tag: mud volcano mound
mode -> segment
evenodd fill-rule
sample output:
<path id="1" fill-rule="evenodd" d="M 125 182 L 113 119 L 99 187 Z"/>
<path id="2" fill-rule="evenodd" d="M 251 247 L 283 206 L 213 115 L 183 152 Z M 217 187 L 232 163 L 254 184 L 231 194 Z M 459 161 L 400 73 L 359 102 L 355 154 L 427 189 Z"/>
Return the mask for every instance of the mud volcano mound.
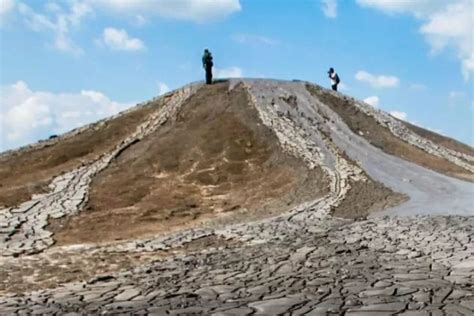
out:
<path id="1" fill-rule="evenodd" d="M 472 295 L 474 220 L 474 148 L 399 120 L 360 101 L 304 81 L 234 79 L 208 86 L 196 82 L 144 103 L 115 116 L 36 144 L 0 154 L 0 312 L 34 314 L 74 313 L 85 314 L 184 314 L 227 315 L 346 314 L 455 313 L 474 314 Z"/>

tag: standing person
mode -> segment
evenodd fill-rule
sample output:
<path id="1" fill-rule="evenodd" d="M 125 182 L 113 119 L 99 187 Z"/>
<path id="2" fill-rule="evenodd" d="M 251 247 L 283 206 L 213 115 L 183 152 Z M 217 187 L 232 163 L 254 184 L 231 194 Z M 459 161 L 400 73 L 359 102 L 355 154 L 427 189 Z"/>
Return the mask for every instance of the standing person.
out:
<path id="1" fill-rule="evenodd" d="M 211 53 L 207 48 L 204 50 L 204 54 L 202 58 L 203 68 L 205 69 L 206 75 L 206 84 L 212 84 L 212 76 L 213 58 Z"/>
<path id="2" fill-rule="evenodd" d="M 330 80 L 331 80 L 331 84 L 332 90 L 337 91 L 337 87 L 340 82 L 340 79 L 338 75 L 334 70 L 332 67 L 331 67 L 328 72 Z"/>

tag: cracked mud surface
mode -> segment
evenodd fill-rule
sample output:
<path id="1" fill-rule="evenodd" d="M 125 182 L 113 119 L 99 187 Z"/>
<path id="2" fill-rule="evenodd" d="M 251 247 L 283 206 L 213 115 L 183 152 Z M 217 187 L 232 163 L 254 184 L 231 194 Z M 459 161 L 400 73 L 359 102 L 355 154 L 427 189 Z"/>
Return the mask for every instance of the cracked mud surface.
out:
<path id="1" fill-rule="evenodd" d="M 438 174 L 376 148 L 352 129 L 350 119 L 332 108 L 328 102 L 347 102 L 348 98 L 336 93 L 320 90 L 316 95 L 307 91 L 307 83 L 245 79 L 203 88 L 198 85 L 187 86 L 165 96 L 165 105 L 149 114 L 135 129 L 105 155 L 54 179 L 50 186 L 51 191 L 13 208 L 0 210 L 0 314 L 70 315 L 110 314 L 193 315 L 472 315 L 474 311 L 474 233 L 473 184 Z M 235 212 L 235 217 L 222 216 L 163 234 L 144 234 L 127 241 L 103 238 L 104 242 L 51 247 L 55 238 L 46 225 L 55 219 L 68 223 L 87 215 L 86 203 L 94 207 L 94 194 L 101 190 L 104 197 L 115 192 L 128 181 L 138 187 L 151 172 L 158 181 L 172 175 L 168 187 L 185 187 L 185 197 L 197 197 L 190 188 L 198 184 L 213 187 L 209 192 L 219 195 L 231 175 L 242 188 L 235 193 L 236 204 L 254 203 L 255 212 Z M 355 107 L 372 118 L 408 148 L 442 160 L 445 167 L 460 168 L 464 174 L 472 173 L 472 155 L 416 134 L 394 119 L 353 100 Z M 182 138 L 192 130 L 201 136 L 209 132 L 197 123 L 191 128 L 182 124 L 197 117 L 199 122 L 215 115 L 224 126 L 206 120 L 215 135 L 226 131 L 225 126 L 232 126 L 241 142 L 232 143 L 226 138 L 215 137 L 200 144 L 200 137 L 188 139 L 188 148 L 200 148 L 187 157 L 183 148 L 172 148 L 173 138 L 167 138 L 167 130 L 175 123 Z M 128 195 L 107 202 L 122 210 L 138 200 L 158 205 L 152 192 L 165 193 L 164 187 L 141 187 L 146 195 Z M 237 162 L 257 161 L 270 170 L 253 168 L 251 173 L 232 173 L 228 166 Z M 324 173 L 324 187 L 310 194 L 294 188 L 305 187 L 312 171 L 320 182 Z M 370 219 L 359 219 L 384 207 L 391 214 L 439 214 L 435 216 L 383 217 L 376 211 Z M 154 146 L 156 141 L 181 158 L 178 162 L 165 157 Z M 254 188 L 260 178 L 275 185 L 260 192 Z M 201 106 L 214 91 L 219 102 L 207 108 Z M 299 193 L 287 198 L 279 189 L 289 186 Z M 236 109 L 221 95 L 230 95 L 240 108 Z M 202 166 L 196 167 L 186 159 L 198 158 Z M 123 174 L 123 183 L 107 183 Z M 199 200 L 195 208 L 211 206 Z M 159 135 L 161 140 L 150 141 L 150 135 Z M 281 161 L 291 173 L 281 171 Z M 279 194 L 280 204 L 270 202 Z M 262 138 L 269 130 L 273 138 Z M 202 155 L 211 151 L 217 158 Z M 288 179 L 282 183 L 274 174 Z M 134 172 L 127 174 L 127 169 L 138 167 Z"/>
<path id="2" fill-rule="evenodd" d="M 85 282 L 66 284 L 55 289 L 35 291 L 25 295 L 8 294 L 0 298 L 0 306 L 3 313 L 19 312 L 40 314 L 74 312 L 80 314 L 133 314 L 140 313 L 158 315 L 338 315 L 342 313 L 349 315 L 391 315 L 401 313 L 405 315 L 472 315 L 474 308 L 473 272 L 474 268 L 472 239 L 474 220 L 459 217 L 439 218 L 420 217 L 418 218 L 392 219 L 388 218 L 350 223 L 337 221 L 310 221 L 314 230 L 305 232 L 300 228 L 306 224 L 299 221 L 273 222 L 272 226 L 275 236 L 265 244 L 243 245 L 235 247 L 216 246 L 194 253 L 188 253 L 146 264 L 118 274 L 107 274 L 92 278 Z M 250 229 L 245 234 L 253 234 Z"/>
<path id="3" fill-rule="evenodd" d="M 169 251 L 136 251 L 132 252 L 114 251 L 102 251 L 103 249 L 90 246 L 72 246 L 52 249 L 52 251 L 36 255 L 5 259 L 1 262 L 0 279 L 0 293 L 19 293 L 57 287 L 62 284 L 91 279 L 98 275 L 109 275 L 161 260 L 165 258 L 195 251 L 200 251 L 212 247 L 224 246 L 228 247 L 237 246 L 238 243 L 211 235 L 195 239 Z"/>

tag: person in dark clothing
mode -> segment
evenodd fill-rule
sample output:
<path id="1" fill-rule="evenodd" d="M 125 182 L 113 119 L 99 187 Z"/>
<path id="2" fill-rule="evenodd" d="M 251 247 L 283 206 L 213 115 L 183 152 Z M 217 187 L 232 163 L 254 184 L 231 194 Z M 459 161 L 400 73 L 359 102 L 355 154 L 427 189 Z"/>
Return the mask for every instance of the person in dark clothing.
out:
<path id="1" fill-rule="evenodd" d="M 334 70 L 332 67 L 331 67 L 328 72 L 329 77 L 331 81 L 331 84 L 332 90 L 337 91 L 338 84 L 340 83 L 340 79 L 338 75 Z"/>
<path id="2" fill-rule="evenodd" d="M 213 58 L 211 53 L 208 49 L 204 49 L 204 54 L 202 58 L 203 68 L 205 69 L 206 75 L 206 84 L 212 84 L 212 76 Z"/>

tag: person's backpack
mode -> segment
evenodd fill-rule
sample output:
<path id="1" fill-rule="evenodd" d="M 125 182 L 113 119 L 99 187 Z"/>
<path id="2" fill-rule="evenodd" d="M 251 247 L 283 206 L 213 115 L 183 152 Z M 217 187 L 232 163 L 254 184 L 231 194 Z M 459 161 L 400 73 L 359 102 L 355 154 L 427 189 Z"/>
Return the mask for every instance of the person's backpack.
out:
<path id="1" fill-rule="evenodd" d="M 337 73 L 335 75 L 335 80 L 336 84 L 339 84 L 340 83 L 340 79 Z"/>
<path id="2" fill-rule="evenodd" d="M 205 58 L 205 62 L 208 67 L 212 67 L 213 65 L 213 58 L 211 54 L 209 53 L 210 54 L 206 54 Z"/>

